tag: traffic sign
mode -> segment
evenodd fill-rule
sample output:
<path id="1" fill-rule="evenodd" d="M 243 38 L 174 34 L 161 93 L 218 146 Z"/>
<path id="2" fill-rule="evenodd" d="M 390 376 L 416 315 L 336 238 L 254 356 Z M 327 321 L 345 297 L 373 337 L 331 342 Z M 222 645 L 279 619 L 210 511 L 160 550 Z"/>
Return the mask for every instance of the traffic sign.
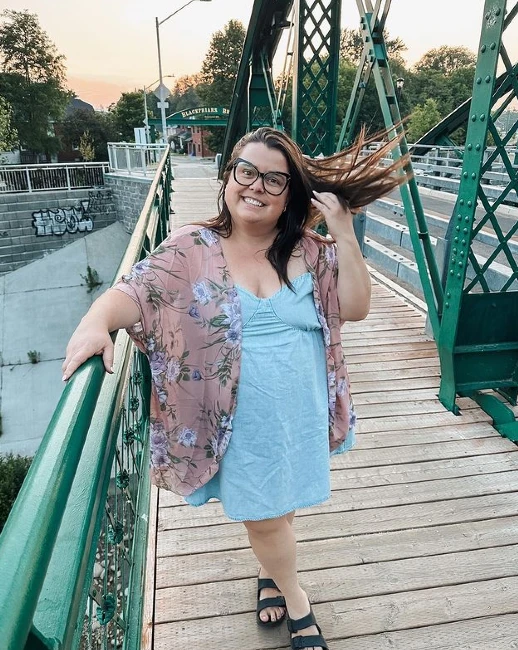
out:
<path id="1" fill-rule="evenodd" d="M 159 100 L 163 102 L 164 101 L 169 97 L 170 93 L 170 91 L 165 84 L 162 83 L 153 91 L 155 95 Z"/>

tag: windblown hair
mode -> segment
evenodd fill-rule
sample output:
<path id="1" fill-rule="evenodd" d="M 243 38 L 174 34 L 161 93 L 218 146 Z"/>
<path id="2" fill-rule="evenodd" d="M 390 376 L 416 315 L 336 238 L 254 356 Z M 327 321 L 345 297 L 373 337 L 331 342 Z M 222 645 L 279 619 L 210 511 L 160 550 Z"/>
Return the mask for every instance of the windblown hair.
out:
<path id="1" fill-rule="evenodd" d="M 306 229 L 313 227 L 324 220 L 322 216 L 311 204 L 312 192 L 331 192 L 337 195 L 343 205 L 354 211 L 389 193 L 408 179 L 401 171 L 408 162 L 408 157 L 404 156 L 385 167 L 382 162 L 399 143 L 399 138 L 392 139 L 365 156 L 361 153 L 368 145 L 379 141 L 380 133 L 366 139 L 364 130 L 350 148 L 324 158 L 310 158 L 302 154 L 300 148 L 284 133 L 269 127 L 261 127 L 242 137 L 235 146 L 223 174 L 223 183 L 218 196 L 219 215 L 203 224 L 219 233 L 222 237 L 229 237 L 232 231 L 232 218 L 223 196 L 235 161 L 248 143 L 260 143 L 283 154 L 287 162 L 291 179 L 288 187 L 289 197 L 285 210 L 280 216 L 277 224 L 279 231 L 273 243 L 267 251 L 267 257 L 282 281 L 291 287 L 287 272 L 288 263 L 294 249 L 301 239 Z"/>

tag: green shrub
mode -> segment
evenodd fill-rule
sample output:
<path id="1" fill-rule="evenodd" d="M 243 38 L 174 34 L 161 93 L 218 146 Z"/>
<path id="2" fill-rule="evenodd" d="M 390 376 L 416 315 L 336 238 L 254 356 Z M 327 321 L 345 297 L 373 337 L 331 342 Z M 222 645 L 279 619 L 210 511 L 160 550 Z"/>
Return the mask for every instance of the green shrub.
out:
<path id="1" fill-rule="evenodd" d="M 10 454 L 5 455 L 0 455 L 0 532 L 2 531 L 10 511 L 15 500 L 22 485 L 31 463 L 32 458 Z"/>

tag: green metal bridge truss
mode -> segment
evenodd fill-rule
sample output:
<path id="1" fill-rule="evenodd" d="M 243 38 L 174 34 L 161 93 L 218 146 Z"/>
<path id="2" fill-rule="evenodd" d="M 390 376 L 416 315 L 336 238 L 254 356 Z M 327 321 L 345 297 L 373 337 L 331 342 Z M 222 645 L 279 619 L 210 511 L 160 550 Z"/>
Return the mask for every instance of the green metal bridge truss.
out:
<path id="1" fill-rule="evenodd" d="M 143 584 L 150 493 L 147 473 L 149 369 L 145 358 L 135 351 L 125 331 L 116 336 L 116 375 L 105 375 L 99 358 L 93 359 L 78 371 L 65 390 L 0 540 L 0 643 L 5 650 L 121 647 L 128 650 L 141 648 Z M 442 372 L 440 399 L 449 410 L 456 411 L 456 395 L 469 395 L 491 414 L 498 432 L 518 441 L 517 421 L 507 404 L 516 404 L 518 385 L 518 266 L 508 244 L 518 230 L 518 222 L 504 231 L 495 211 L 518 186 L 517 169 L 507 147 L 518 128 L 514 123 L 504 135 L 494 123 L 518 93 L 517 71 L 505 49 L 503 35 L 518 12 L 518 2 L 509 11 L 505 0 L 486 1 L 472 97 L 413 146 L 445 144 L 460 125 L 468 126 L 458 198 L 450 223 L 451 243 L 443 280 L 438 268 L 410 163 L 407 169 L 410 179 L 401 192 L 431 324 L 440 355 Z M 388 134 L 399 139 L 392 156 L 402 156 L 408 152 L 383 35 L 391 0 L 356 0 L 364 47 L 343 125 L 335 124 L 341 4 L 339 0 L 255 0 L 230 109 L 223 156 L 226 162 L 237 139 L 259 123 L 285 129 L 285 106 L 292 77 L 292 134 L 307 155 L 329 154 L 349 144 L 357 128 L 359 110 L 369 78 L 374 79 Z M 117 275 L 124 273 L 167 235 L 171 186 L 171 164 L 165 152 L 140 219 Z M 497 198 L 489 199 L 481 182 L 483 173 L 499 159 L 510 179 Z M 487 279 L 491 263 L 498 255 L 506 257 L 512 275 L 498 291 L 490 291 Z M 489 259 L 481 265 L 472 249 L 475 236 L 490 227 L 499 241 Z M 279 83 L 274 82 L 272 64 L 283 30 L 289 30 L 286 64 Z M 476 204 L 484 207 L 484 217 L 476 221 Z M 486 145 L 489 133 L 496 146 L 488 153 Z M 496 77 L 499 59 L 504 71 Z"/>

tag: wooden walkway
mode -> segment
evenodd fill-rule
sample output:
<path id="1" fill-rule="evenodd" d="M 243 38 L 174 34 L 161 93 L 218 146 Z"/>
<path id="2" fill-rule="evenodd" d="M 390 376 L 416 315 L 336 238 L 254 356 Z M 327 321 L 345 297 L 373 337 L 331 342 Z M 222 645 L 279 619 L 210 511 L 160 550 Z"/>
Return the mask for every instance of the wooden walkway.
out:
<path id="1" fill-rule="evenodd" d="M 504 439 L 491 427 L 488 416 L 469 400 L 460 399 L 461 416 L 454 416 L 438 402 L 439 366 L 435 345 L 424 333 L 425 318 L 418 303 L 373 271 L 373 296 L 371 313 L 364 322 L 346 324 L 343 330 L 343 343 L 349 366 L 358 418 L 358 444 L 350 453 L 332 459 L 332 499 L 325 504 L 298 512 L 294 525 L 299 543 L 300 581 L 308 593 L 331 650 L 500 650 L 518 647 L 518 458 L 516 445 Z M 171 493 L 154 491 L 151 518 L 146 612 L 147 646 L 159 650 L 275 650 L 289 647 L 287 628 L 261 631 L 254 622 L 257 565 L 242 524 L 229 522 L 216 501 L 196 510 Z"/>

